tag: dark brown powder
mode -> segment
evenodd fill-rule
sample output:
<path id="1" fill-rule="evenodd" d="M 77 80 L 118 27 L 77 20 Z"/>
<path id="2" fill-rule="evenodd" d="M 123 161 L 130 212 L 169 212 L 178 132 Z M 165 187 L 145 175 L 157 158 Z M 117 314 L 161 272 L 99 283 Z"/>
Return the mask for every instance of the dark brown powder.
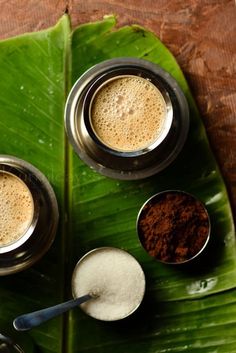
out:
<path id="1" fill-rule="evenodd" d="M 140 215 L 138 225 L 138 230 L 141 242 L 150 255 L 162 261 L 174 263 L 177 262 L 183 262 L 191 258 L 201 250 L 207 239 L 210 225 L 208 215 L 202 203 L 190 195 L 182 192 L 175 191 L 171 191 L 166 193 L 162 193 L 150 200 L 144 207 Z"/>

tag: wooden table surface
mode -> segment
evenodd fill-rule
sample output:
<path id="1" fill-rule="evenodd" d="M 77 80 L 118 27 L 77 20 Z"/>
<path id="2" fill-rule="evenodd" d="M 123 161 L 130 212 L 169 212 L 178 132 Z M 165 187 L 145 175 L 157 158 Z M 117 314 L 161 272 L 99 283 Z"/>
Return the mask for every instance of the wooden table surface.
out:
<path id="1" fill-rule="evenodd" d="M 0 38 L 7 38 L 21 33 L 40 30 L 54 25 L 64 12 L 68 9 L 73 27 L 82 23 L 101 19 L 106 14 L 116 14 L 118 19 L 118 26 L 135 23 L 142 25 L 153 31 L 174 54 L 185 74 L 198 105 L 206 128 L 211 145 L 219 164 L 227 185 L 235 217 L 236 217 L 236 81 L 236 8 L 233 0 L 133 0 L 126 1 L 116 0 L 0 0 L 1 13 L 0 18 Z"/>

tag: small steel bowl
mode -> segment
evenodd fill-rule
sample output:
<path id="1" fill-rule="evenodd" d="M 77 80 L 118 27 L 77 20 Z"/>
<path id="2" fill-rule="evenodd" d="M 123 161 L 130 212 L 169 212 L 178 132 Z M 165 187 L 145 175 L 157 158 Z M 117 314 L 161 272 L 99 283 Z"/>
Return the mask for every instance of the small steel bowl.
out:
<path id="1" fill-rule="evenodd" d="M 26 161 L 17 158 L 13 156 L 4 155 L 0 155 L 0 171 L 3 172 L 9 173 L 21 179 L 26 185 L 31 193 L 34 205 L 34 212 L 31 224 L 24 234 L 14 242 L 0 247 L 0 276 L 11 274 L 21 271 L 31 266 L 43 256 L 50 247 L 55 237 L 59 218 L 58 207 L 56 197 L 52 188 L 45 176 L 37 169 Z"/>
<path id="2" fill-rule="evenodd" d="M 75 267 L 73 272 L 71 284 L 72 288 L 72 294 L 75 300 L 77 297 L 75 291 L 75 287 L 74 283 L 77 269 L 85 259 L 87 259 L 95 254 L 105 250 L 117 250 L 124 253 L 130 257 L 132 257 L 135 262 L 136 262 L 140 269 L 143 277 L 143 290 L 138 304 L 128 313 L 127 314 L 115 319 L 104 319 L 93 316 L 84 309 L 83 304 L 79 306 L 86 314 L 100 321 L 110 321 L 108 322 L 114 321 L 118 321 L 128 317 L 136 311 L 140 305 L 143 299 L 145 292 L 146 283 L 145 279 L 145 275 L 140 264 L 139 263 L 131 254 L 124 250 L 119 248 L 111 247 L 100 247 L 92 250 L 87 253 L 83 256 L 81 258 L 77 263 Z"/>
<path id="3" fill-rule="evenodd" d="M 24 353 L 23 349 L 11 338 L 0 333 L 0 353 Z"/>
<path id="4" fill-rule="evenodd" d="M 150 176 L 159 172 L 168 166 L 177 156 L 183 148 L 187 135 L 189 127 L 189 111 L 187 102 L 183 93 L 177 83 L 172 76 L 157 65 L 145 60 L 134 58 L 117 58 L 108 60 L 94 66 L 84 73 L 76 82 L 70 92 L 66 103 L 65 112 L 65 125 L 69 141 L 72 145 L 75 151 L 83 161 L 98 172 L 111 178 L 120 179 L 132 180 L 144 178 Z M 166 105 L 166 120 L 164 128 L 161 134 L 156 141 L 147 147 L 140 150 L 128 152 L 120 151 L 113 149 L 103 143 L 96 134 L 91 123 L 91 106 L 94 98 L 99 90 L 110 81 L 119 78 L 129 76 L 136 76 L 146 79 L 156 86 L 161 93 Z"/>
<path id="5" fill-rule="evenodd" d="M 210 238 L 211 228 L 211 224 L 209 215 L 207 210 L 204 204 L 194 196 L 184 191 L 178 190 L 167 190 L 158 193 L 149 198 L 142 206 L 138 214 L 137 218 L 136 227 L 140 242 L 147 253 L 152 256 L 158 261 L 166 264 L 175 265 L 185 264 L 199 257 L 207 246 Z M 149 249 L 148 250 L 145 244 L 144 237 L 144 231 L 142 228 L 141 223 L 149 209 L 154 205 L 157 204 L 167 196 L 170 195 L 182 195 L 190 200 L 190 199 L 197 203 L 202 209 L 206 217 L 206 221 L 208 229 L 204 242 L 201 247 L 197 252 L 190 256 L 180 261 L 175 261 L 163 260 L 159 254 L 159 257 L 149 253 L 153 251 Z M 153 224 L 157 229 L 158 223 L 153 219 Z M 155 240 L 155 245 L 158 240 L 157 236 Z M 173 241 L 170 245 L 176 245 Z M 176 215 L 178 212 L 178 208 L 176 208 Z M 169 251 L 174 251 L 171 248 Z M 168 251 L 168 247 L 167 250 Z"/>

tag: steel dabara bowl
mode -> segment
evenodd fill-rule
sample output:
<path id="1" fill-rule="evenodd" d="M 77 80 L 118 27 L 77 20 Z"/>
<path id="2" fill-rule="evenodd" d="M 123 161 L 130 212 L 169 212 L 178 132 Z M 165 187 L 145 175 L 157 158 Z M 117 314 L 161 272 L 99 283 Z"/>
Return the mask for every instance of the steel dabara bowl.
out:
<path id="1" fill-rule="evenodd" d="M 66 103 L 65 112 L 65 124 L 68 138 L 75 151 L 84 162 L 98 172 L 111 178 L 131 180 L 140 179 L 150 176 L 159 172 L 168 166 L 177 156 L 183 148 L 188 133 L 189 125 L 189 111 L 186 99 L 178 84 L 169 73 L 165 71 L 157 65 L 145 60 L 134 58 L 117 58 L 102 62 L 94 66 L 84 73 L 76 82 L 70 92 Z M 128 76 L 137 76 L 148 80 L 158 88 L 162 95 L 165 101 L 167 111 L 163 130 L 157 140 L 147 147 L 138 151 L 126 152 L 114 150 L 106 145 L 96 136 L 91 123 L 91 105 L 95 95 L 102 86 L 114 79 Z"/>
<path id="2" fill-rule="evenodd" d="M 26 185 L 31 193 L 34 205 L 34 213 L 31 224 L 24 234 L 20 238 L 13 242 L 0 247 L 0 276 L 11 274 L 21 271 L 31 266 L 45 254 L 52 244 L 54 240 L 57 228 L 59 216 L 56 197 L 52 188 L 45 176 L 36 168 L 28 162 L 9 155 L 0 155 L 0 171 L 3 172 L 9 173 L 21 179 Z"/>
<path id="3" fill-rule="evenodd" d="M 75 281 L 76 273 L 78 269 L 83 263 L 83 262 L 87 260 L 91 257 L 95 256 L 100 253 L 106 251 L 113 251 L 113 250 L 121 252 L 125 254 L 129 257 L 133 258 L 133 261 L 135 261 L 140 270 L 140 273 L 142 273 L 142 277 L 143 287 L 139 301 L 130 311 L 125 314 L 120 315 L 120 316 L 113 319 L 107 319 L 99 317 L 90 313 L 82 306 L 80 306 L 80 309 L 86 313 L 89 316 L 101 321 L 117 321 L 122 320 L 128 317 L 134 313 L 140 306 L 143 300 L 145 294 L 146 288 L 146 281 L 144 272 L 138 260 L 126 250 L 119 248 L 107 246 L 104 247 L 94 248 L 81 257 L 79 261 L 76 264 L 73 271 L 71 283 L 72 291 L 73 298 L 76 299 L 77 297 L 75 288 L 76 286 Z M 114 272 L 114 276 L 116 275 Z"/>
<path id="4" fill-rule="evenodd" d="M 162 191 L 155 194 L 145 201 L 141 207 L 137 216 L 136 225 L 136 230 L 141 244 L 144 249 L 149 255 L 154 257 L 157 261 L 165 264 L 174 265 L 179 265 L 188 264 L 200 257 L 206 248 L 209 242 L 211 234 L 211 222 L 209 214 L 204 203 L 200 200 L 194 195 L 182 190 L 171 190 Z M 146 214 L 148 210 L 150 210 L 152 206 L 155 206 L 167 196 L 171 196 L 172 195 L 177 195 L 180 197 L 187 197 L 194 203 L 198 203 L 207 219 L 206 223 L 207 225 L 207 233 L 204 238 L 204 241 L 200 249 L 189 257 L 186 258 L 180 261 L 174 261 L 164 260 L 159 256 L 154 256 L 150 254 L 150 249 L 148 249 L 145 243 L 144 239 L 144 235 L 140 225 Z M 176 246 L 176 239 L 167 244 L 166 242 L 167 251 L 171 251 L 171 245 Z M 152 226 L 156 229 L 158 229 L 159 225 L 156 219 L 154 217 Z M 161 237 L 157 236 L 154 236 L 155 240 L 154 244 L 156 244 Z M 191 239 L 189 239 L 189 246 L 192 246 Z M 188 220 L 189 224 L 194 220 Z M 165 233 L 168 230 L 165 227 Z M 188 207 L 186 205 L 186 212 Z M 166 214 L 167 217 L 171 215 Z M 177 229 L 176 227 L 175 231 L 176 233 Z M 176 209 L 178 212 L 178 207 Z M 164 217 L 164 215 L 161 216 Z"/>

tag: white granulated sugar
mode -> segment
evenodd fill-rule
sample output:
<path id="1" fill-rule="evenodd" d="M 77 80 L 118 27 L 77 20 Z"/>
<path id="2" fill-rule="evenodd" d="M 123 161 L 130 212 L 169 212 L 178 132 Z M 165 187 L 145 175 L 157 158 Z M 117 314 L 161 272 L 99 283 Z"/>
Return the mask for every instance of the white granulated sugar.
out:
<path id="1" fill-rule="evenodd" d="M 76 267 L 73 276 L 73 294 L 77 297 L 93 292 L 100 296 L 81 305 L 84 311 L 93 317 L 102 320 L 107 320 L 111 321 L 120 319 L 126 316 L 134 310 L 141 303 L 145 289 L 145 280 L 143 272 L 138 262 L 129 254 L 122 250 L 114 248 L 102 248 L 93 252 L 83 259 L 81 263 Z"/>

